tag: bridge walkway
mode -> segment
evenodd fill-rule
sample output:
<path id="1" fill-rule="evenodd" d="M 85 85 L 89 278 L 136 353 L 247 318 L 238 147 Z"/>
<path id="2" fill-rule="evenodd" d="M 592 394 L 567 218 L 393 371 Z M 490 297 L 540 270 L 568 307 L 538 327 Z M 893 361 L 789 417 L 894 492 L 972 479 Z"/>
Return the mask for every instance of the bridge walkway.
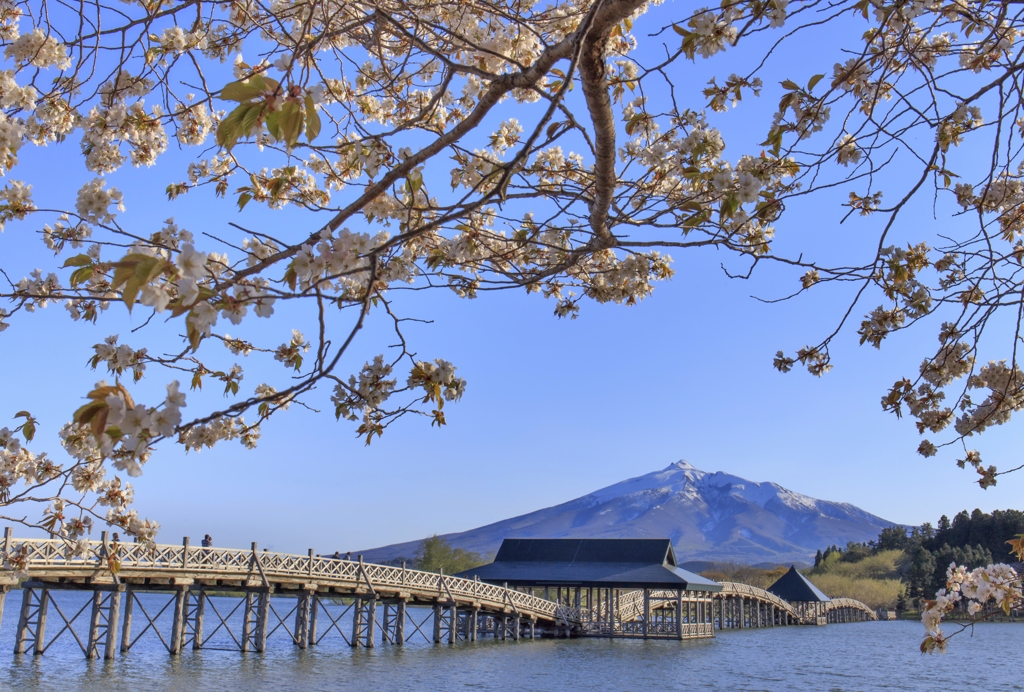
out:
<path id="1" fill-rule="evenodd" d="M 4 543 L 8 560 L 25 578 L 14 652 L 44 653 L 50 642 L 46 638 L 47 617 L 52 609 L 65 623 L 58 636 L 69 631 L 89 658 L 114 658 L 120 636 L 120 651 L 126 653 L 134 643 L 131 630 L 136 613 L 148 621 L 147 629 L 158 627 L 137 597 L 142 592 L 170 594 L 171 631 L 159 634 L 170 654 L 178 654 L 189 644 L 196 650 L 205 645 L 204 620 L 220 618 L 218 629 L 231 626 L 209 602 L 210 593 L 239 595 L 243 614 L 240 632 L 230 633 L 240 651 L 265 651 L 267 635 L 282 625 L 301 649 L 317 644 L 330 631 L 335 631 L 353 646 L 372 647 L 379 631 L 382 642 L 404 644 L 407 607 L 425 604 L 433 609 L 432 637 L 423 636 L 439 643 L 490 635 L 504 639 L 534 638 L 540 632 L 564 636 L 580 620 L 578 611 L 555 602 L 489 583 L 398 567 L 316 556 L 311 549 L 305 556 L 259 550 L 255 542 L 248 550 L 194 547 L 185 539 L 181 545 L 158 545 L 151 550 L 140 544 L 114 544 L 104 535 L 100 541 L 91 541 L 84 556 L 70 556 L 65 541 L 48 539 L 13 540 L 8 529 Z M 52 597 L 57 590 L 90 592 L 91 601 L 88 634 L 80 638 Z M 283 618 L 271 604 L 272 596 L 296 598 L 296 604 Z M 9 576 L 0 585 L 0 617 L 4 596 L 19 580 Z M 349 607 L 337 617 L 324 606 L 341 598 Z M 351 634 L 341 631 L 340 618 L 351 612 Z M 424 623 L 412 624 L 421 635 Z M 378 604 L 383 606 L 382 619 L 378 620 Z M 122 597 L 126 611 L 121 619 Z"/>

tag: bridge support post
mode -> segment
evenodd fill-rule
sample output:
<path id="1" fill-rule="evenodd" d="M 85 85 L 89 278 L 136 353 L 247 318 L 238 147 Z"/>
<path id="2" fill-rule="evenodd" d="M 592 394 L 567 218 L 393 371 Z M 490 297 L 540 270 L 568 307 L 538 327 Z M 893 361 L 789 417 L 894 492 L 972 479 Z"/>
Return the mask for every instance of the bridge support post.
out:
<path id="1" fill-rule="evenodd" d="M 118 585 L 113 590 L 93 589 L 90 623 L 85 654 L 87 659 L 99 659 L 99 651 L 100 639 L 104 638 L 104 646 L 103 659 L 108 660 L 113 660 L 115 656 L 120 605 L 120 598 L 124 587 Z"/>
<path id="2" fill-rule="evenodd" d="M 516 642 L 520 640 L 521 632 L 521 618 L 518 612 L 511 617 L 512 623 L 512 630 L 513 638 Z"/>
<path id="3" fill-rule="evenodd" d="M 121 612 L 121 595 L 124 591 L 124 587 L 117 585 L 113 591 L 95 590 L 92 596 L 92 612 L 89 621 L 89 644 L 86 648 L 86 658 L 99 658 L 99 639 L 103 638 L 103 660 L 114 660 L 118 644 L 118 628 Z"/>
<path id="4" fill-rule="evenodd" d="M 128 585 L 125 590 L 125 608 L 123 617 L 120 649 L 120 653 L 123 655 L 129 651 L 132 619 L 133 611 L 133 596 L 134 592 L 132 586 Z"/>
<path id="5" fill-rule="evenodd" d="M 252 645 L 253 634 L 256 622 L 256 594 L 252 591 L 246 591 L 243 613 L 242 634 L 241 649 L 243 653 L 249 652 Z"/>
<path id="6" fill-rule="evenodd" d="M 401 645 L 405 643 L 404 631 L 405 629 L 406 614 L 407 604 L 405 600 L 398 601 L 397 607 L 395 627 L 395 643 Z"/>
<path id="7" fill-rule="evenodd" d="M 313 592 L 311 595 L 310 610 L 308 630 L 308 646 L 315 646 L 317 643 L 317 634 L 318 614 L 320 602 L 319 596 L 317 592 Z"/>
<path id="8" fill-rule="evenodd" d="M 404 627 L 406 603 L 404 599 L 384 601 L 383 608 L 383 625 L 382 642 L 400 645 L 404 644 Z"/>
<path id="9" fill-rule="evenodd" d="M 376 598 L 372 594 L 366 598 L 356 598 L 354 603 L 353 626 L 353 632 L 351 642 L 352 647 L 363 646 L 367 648 L 374 648 L 374 631 L 376 615 Z"/>
<path id="10" fill-rule="evenodd" d="M 185 623 L 185 608 L 188 591 L 188 586 L 180 586 L 175 589 L 172 616 L 172 630 L 169 645 L 169 651 L 170 655 L 178 655 L 181 651 L 185 637 L 186 630 Z"/>
<path id="11" fill-rule="evenodd" d="M 2 625 L 2 621 L 5 602 L 7 593 L 10 591 L 11 586 L 7 584 L 2 584 L 4 585 L 0 585 L 0 625 Z"/>
<path id="12" fill-rule="evenodd" d="M 194 603 L 190 617 L 192 625 L 193 640 L 192 645 L 192 650 L 201 650 L 203 645 L 204 635 L 205 608 L 207 597 L 204 589 L 200 589 L 191 593 L 194 598 Z"/>
<path id="13" fill-rule="evenodd" d="M 310 602 L 312 598 L 312 590 L 307 588 L 302 590 L 298 595 L 295 615 L 294 634 L 294 642 L 299 648 L 304 650 L 308 647 L 309 637 L 309 622 Z"/>
<path id="14" fill-rule="evenodd" d="M 14 654 L 24 654 L 30 639 L 34 654 L 41 654 L 44 648 L 46 616 L 48 600 L 48 591 L 42 584 L 24 585 L 18 626 L 16 632 Z"/>
<path id="15" fill-rule="evenodd" d="M 254 647 L 257 653 L 264 653 L 266 648 L 266 644 L 268 633 L 270 606 L 270 596 L 272 592 L 272 588 L 265 588 L 258 593 L 258 607 Z"/>

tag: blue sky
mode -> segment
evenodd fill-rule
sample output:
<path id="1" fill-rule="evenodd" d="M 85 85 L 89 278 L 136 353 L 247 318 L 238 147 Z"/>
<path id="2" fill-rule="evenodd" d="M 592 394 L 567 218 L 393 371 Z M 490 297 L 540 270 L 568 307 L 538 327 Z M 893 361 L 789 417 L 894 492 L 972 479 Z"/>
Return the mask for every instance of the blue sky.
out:
<path id="1" fill-rule="evenodd" d="M 354 425 L 335 422 L 326 388 L 307 399 L 319 414 L 296 407 L 265 424 L 260 446 L 252 452 L 230 443 L 196 454 L 164 445 L 135 482 L 139 513 L 161 521 L 160 543 L 211 533 L 217 545 L 243 546 L 254 540 L 271 549 L 326 552 L 355 550 L 478 526 L 568 500 L 684 458 L 701 469 L 771 482 L 817 498 L 849 502 L 892 521 L 916 524 L 977 506 L 986 511 L 1018 505 L 1024 474 L 1012 475 L 985 492 L 972 483 L 973 472 L 957 470 L 950 451 L 928 460 L 914 453 L 920 439 L 911 422 L 883 413 L 878 401 L 895 379 L 914 373 L 923 354 L 934 347 L 937 320 L 891 339 L 881 351 L 857 346 L 856 323 L 876 303 L 868 302 L 833 346 L 835 371 L 819 380 L 799 370 L 783 376 L 770 367 L 776 350 L 791 352 L 831 331 L 849 289 L 828 287 L 788 303 L 765 305 L 749 296 L 778 297 L 798 286 L 798 275 L 767 269 L 748 281 L 728 280 L 718 265 L 740 266 L 719 251 L 674 253 L 676 277 L 635 308 L 585 303 L 578 321 L 553 318 L 553 304 L 521 292 L 503 292 L 466 302 L 445 291 L 396 296 L 404 314 L 434 321 L 410 325 L 406 334 L 421 357 L 449 359 L 469 382 L 465 399 L 446 408 L 448 427 L 432 429 L 426 420 L 405 419 L 368 447 L 354 437 Z M 92 345 L 110 333 L 153 351 L 156 333 L 173 340 L 176 330 L 156 323 L 145 340 L 129 333 L 146 319 L 143 311 L 129 317 L 115 309 L 96 326 L 72 323 L 60 306 L 17 318 L 0 338 L 5 374 L 0 396 L 0 420 L 26 408 L 41 420 L 37 449 L 62 457 L 55 434 L 99 375 L 86 367 Z M 275 213 L 251 205 L 242 213 L 202 191 L 168 203 L 162 189 L 181 174 L 184 157 L 174 154 L 163 168 L 119 171 L 108 180 L 125 192 L 127 210 L 118 221 L 148 235 L 172 215 L 181 227 L 240 240 L 228 221 L 288 237 L 301 237 L 322 219 L 293 211 Z M 838 224 L 844 210 L 833 204 L 795 205 L 787 222 L 779 225 L 780 247 L 806 248 L 822 257 L 853 256 L 863 262 L 872 242 L 870 220 Z M 34 183 L 39 206 L 72 200 L 78 187 L 89 178 L 73 145 L 42 150 L 23 148 L 14 176 Z M 36 234 L 43 221 L 11 224 L 0 237 L 0 263 L 16 280 L 34 268 L 54 265 Z M 779 91 L 767 74 L 765 95 L 720 121 L 724 130 L 759 138 Z M 281 306 L 275 321 L 236 328 L 221 324 L 232 336 L 259 335 L 276 344 L 286 341 L 293 325 L 310 333 L 308 317 Z M 1014 424 L 988 432 L 977 442 L 986 461 L 1006 468 L 1019 462 Z M 390 343 L 387 321 L 375 315 L 341 368 L 348 374 Z M 731 57 L 679 76 L 695 105 L 708 74 L 729 75 Z M 248 368 L 243 390 L 281 374 L 280 365 L 254 366 L 223 351 L 223 367 L 236 361 Z M 778 79 L 830 71 L 831 60 L 815 69 L 782 54 Z M 151 368 L 140 393 L 158 393 L 169 377 Z M 912 229 L 929 222 L 928 199 L 911 211 Z M 744 150 L 730 143 L 731 158 Z"/>

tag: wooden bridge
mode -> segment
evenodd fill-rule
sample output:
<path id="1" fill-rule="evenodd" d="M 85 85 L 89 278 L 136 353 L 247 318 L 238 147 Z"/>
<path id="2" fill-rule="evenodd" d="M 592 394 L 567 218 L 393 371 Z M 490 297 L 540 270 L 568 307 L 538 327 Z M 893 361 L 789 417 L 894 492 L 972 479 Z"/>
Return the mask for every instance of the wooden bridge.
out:
<path id="1" fill-rule="evenodd" d="M 550 634 L 566 635 L 580 614 L 562 604 L 491 584 L 409 569 L 315 556 L 311 550 L 304 556 L 261 551 L 254 542 L 249 550 L 194 547 L 186 538 L 180 546 L 157 545 L 152 551 L 139 544 L 114 544 L 104 539 L 92 542 L 86 557 L 68 557 L 65 541 L 37 539 L 18 541 L 5 534 L 5 552 L 27 572 L 16 636 L 15 653 L 44 653 L 50 643 L 46 638 L 47 621 L 52 609 L 63 625 L 57 636 L 69 631 L 88 658 L 113 658 L 118 647 L 125 654 L 138 639 L 131 636 L 136 608 L 173 656 L 189 646 L 200 650 L 210 639 L 206 622 L 212 618 L 217 630 L 226 628 L 239 651 L 264 652 L 268 635 L 282 626 L 300 649 L 315 645 L 333 630 L 352 646 L 372 647 L 379 631 L 384 642 L 403 645 L 408 634 L 406 624 L 430 642 L 473 640 L 485 633 L 504 639 L 535 638 L 538 627 Z M 138 597 L 141 592 L 169 594 L 172 630 L 163 634 Z M 240 633 L 231 630 L 230 618 L 211 605 L 208 592 L 242 594 L 236 609 L 243 607 Z M 51 592 L 59 590 L 90 591 L 90 601 L 70 619 L 60 610 Z M 432 606 L 432 636 L 422 631 L 427 624 L 407 617 L 407 605 Z M 89 630 L 83 641 L 71 624 L 89 607 Z M 275 596 L 291 596 L 295 604 L 282 616 L 270 603 Z M 323 604 L 343 597 L 349 603 L 342 613 L 334 616 Z M 9 577 L 0 587 L 0 615 L 5 594 L 17 581 Z M 350 635 L 341 628 L 341 620 L 352 612 Z M 382 620 L 378 621 L 378 604 L 383 606 Z"/>
<path id="2" fill-rule="evenodd" d="M 3 545 L 8 564 L 22 574 L 0 573 L 0 619 L 6 595 L 24 577 L 14 652 L 42 654 L 66 632 L 88 658 L 113 659 L 118 651 L 125 654 L 151 629 L 171 655 L 208 646 L 215 634 L 239 651 L 264 652 L 270 635 L 282 628 L 298 648 L 314 647 L 331 634 L 353 647 L 373 647 L 378 635 L 382 643 L 400 645 L 416 636 L 433 643 L 475 640 L 484 636 L 515 640 L 547 636 L 643 636 L 671 629 L 677 638 L 713 636 L 714 630 L 876 619 L 868 606 L 851 599 L 833 599 L 828 608 L 810 614 L 766 591 L 745 584 L 725 583 L 713 599 L 683 597 L 675 591 L 649 592 L 645 620 L 642 591 L 621 591 L 613 595 L 619 633 L 594 630 L 595 614 L 568 603 L 493 584 L 409 569 L 313 555 L 293 555 L 259 550 L 256 542 L 247 550 L 194 547 L 187 538 L 178 546 L 113 543 L 104 532 L 100 541 L 91 541 L 84 557 L 69 556 L 65 541 L 40 539 L 15 540 L 7 528 Z M 86 598 L 77 613 L 63 613 L 53 594 L 60 591 L 84 593 Z M 164 606 L 154 614 L 139 597 L 140 593 L 166 596 Z M 419 623 L 409 606 L 427 606 L 426 614 Z M 87 632 L 76 631 L 76 623 L 88 611 Z M 48 623 L 60 627 L 55 635 L 47 639 Z M 234 599 L 234 608 L 226 611 L 223 599 Z"/>
<path id="3" fill-rule="evenodd" d="M 706 606 L 706 614 L 699 611 L 685 617 L 687 622 L 699 622 L 709 629 L 719 630 L 797 625 L 823 625 L 827 622 L 840 623 L 878 620 L 877 615 L 865 603 L 849 598 L 836 598 L 821 604 L 793 604 L 763 589 L 742 583 L 721 582 L 722 590 L 712 595 L 712 603 Z M 643 614 L 643 594 L 639 591 L 632 591 L 619 597 L 619 619 L 625 622 L 642 620 Z M 654 591 L 650 594 L 652 618 L 655 622 L 670 608 L 675 597 L 673 592 Z"/>

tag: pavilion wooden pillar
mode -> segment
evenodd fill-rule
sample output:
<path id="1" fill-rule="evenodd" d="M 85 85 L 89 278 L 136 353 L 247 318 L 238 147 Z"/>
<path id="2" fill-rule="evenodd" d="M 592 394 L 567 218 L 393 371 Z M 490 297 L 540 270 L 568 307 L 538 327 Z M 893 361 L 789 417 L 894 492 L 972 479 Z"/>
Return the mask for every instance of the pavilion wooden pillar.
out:
<path id="1" fill-rule="evenodd" d="M 643 610 L 642 633 L 643 638 L 647 638 L 650 630 L 649 623 L 651 613 L 650 604 L 650 590 L 647 588 L 643 588 Z"/>

